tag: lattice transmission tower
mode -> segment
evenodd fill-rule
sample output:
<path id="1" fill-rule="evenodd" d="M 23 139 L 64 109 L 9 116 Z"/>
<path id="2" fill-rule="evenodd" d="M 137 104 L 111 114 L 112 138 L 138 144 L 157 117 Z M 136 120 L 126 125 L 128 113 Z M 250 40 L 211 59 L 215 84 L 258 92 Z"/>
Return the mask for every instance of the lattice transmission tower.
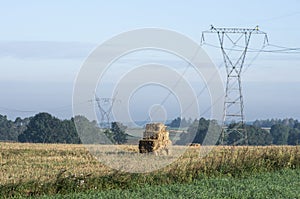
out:
<path id="1" fill-rule="evenodd" d="M 96 94 L 95 96 L 95 100 L 97 103 L 98 108 L 100 113 L 100 127 L 105 128 L 110 128 L 111 124 L 110 125 L 110 121 L 112 113 L 112 109 L 114 104 L 117 100 L 116 98 L 99 98 Z"/>
<path id="2" fill-rule="evenodd" d="M 267 34 L 259 30 L 258 26 L 252 29 L 246 28 L 218 28 L 211 26 L 210 30 L 202 32 L 201 44 L 202 42 L 202 45 L 205 41 L 204 35 L 210 33 L 217 34 L 220 47 L 223 57 L 223 59 L 226 70 L 227 75 L 225 95 L 224 103 L 223 118 L 222 130 L 220 142 L 224 145 L 224 138 L 228 137 L 231 133 L 235 133 L 239 134 L 240 139 L 234 140 L 235 144 L 248 144 L 248 140 L 247 133 L 245 127 L 244 105 L 243 101 L 242 86 L 242 82 L 241 75 L 242 73 L 247 51 L 249 46 L 251 36 L 254 34 L 260 34 L 264 35 L 264 44 L 268 41 Z M 238 51 L 235 49 L 235 57 L 231 56 L 232 47 L 231 49 L 229 45 L 239 47 Z M 237 45 L 241 43 L 243 45 Z"/>

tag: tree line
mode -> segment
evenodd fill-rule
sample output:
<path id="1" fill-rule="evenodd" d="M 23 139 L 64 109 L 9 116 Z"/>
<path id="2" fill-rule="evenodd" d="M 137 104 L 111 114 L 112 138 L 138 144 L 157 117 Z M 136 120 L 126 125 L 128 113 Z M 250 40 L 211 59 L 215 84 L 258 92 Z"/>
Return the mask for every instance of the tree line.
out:
<path id="1" fill-rule="evenodd" d="M 7 116 L 0 115 L 0 141 L 20 142 L 39 143 L 56 143 L 79 144 L 83 142 L 87 144 L 108 143 L 115 143 L 120 144 L 126 142 L 125 126 L 117 122 L 113 122 L 111 129 L 107 129 L 103 131 L 100 129 L 96 121 L 89 121 L 86 117 L 82 116 L 76 116 L 69 119 L 61 120 L 55 117 L 48 113 L 39 113 L 32 117 L 22 119 L 18 117 L 13 121 L 7 119 Z M 79 135 L 84 132 L 84 135 L 81 136 Z M 74 125 L 76 121 L 77 126 Z"/>
<path id="2" fill-rule="evenodd" d="M 300 144 L 300 125 L 299 121 L 291 118 L 289 119 L 283 119 L 261 120 L 257 120 L 251 125 L 245 125 L 245 128 L 247 136 L 247 145 L 296 145 Z M 178 144 L 183 144 L 191 140 L 190 136 L 195 136 L 192 142 L 203 144 L 204 139 L 208 132 L 212 134 L 217 135 L 222 131 L 221 125 L 219 125 L 217 121 L 213 120 L 208 120 L 204 118 L 193 121 L 193 123 L 188 127 L 186 132 L 181 134 L 179 139 Z M 245 140 L 241 143 L 236 142 L 244 138 L 241 134 L 234 131 L 231 132 L 225 135 L 224 142 L 225 145 L 231 145 L 236 144 L 242 145 L 246 143 Z M 230 129 L 235 129 L 234 124 L 228 125 L 229 132 L 230 132 Z M 177 117 L 176 121 L 180 120 Z M 220 139 L 218 142 L 220 143 Z"/>
<path id="3" fill-rule="evenodd" d="M 8 119 L 7 116 L 0 115 L 0 141 L 22 142 L 39 143 L 62 143 L 77 144 L 84 143 L 99 144 L 104 143 L 108 144 L 112 143 L 117 144 L 121 144 L 126 143 L 128 136 L 125 132 L 127 127 L 123 124 L 118 122 L 111 123 L 111 127 L 103 131 L 99 126 L 96 121 L 90 121 L 83 116 L 76 116 L 70 119 L 61 120 L 47 113 L 39 113 L 34 116 L 26 118 L 17 118 L 13 121 Z M 245 126 L 247 132 L 249 145 L 296 145 L 300 144 L 300 122 L 291 118 L 285 119 L 258 120 L 254 121 L 252 125 Z M 221 127 L 216 120 L 209 120 L 202 118 L 192 121 L 193 120 L 177 117 L 167 125 L 171 128 L 183 128 L 187 130 L 180 134 L 178 139 L 175 144 L 185 144 L 189 142 L 198 143 L 202 144 L 208 132 L 216 135 L 220 134 Z M 236 133 L 226 135 L 224 144 L 231 145 L 241 138 L 241 135 Z M 85 136 L 80 136 L 80 132 L 84 132 Z M 270 127 L 266 130 L 264 127 Z"/>

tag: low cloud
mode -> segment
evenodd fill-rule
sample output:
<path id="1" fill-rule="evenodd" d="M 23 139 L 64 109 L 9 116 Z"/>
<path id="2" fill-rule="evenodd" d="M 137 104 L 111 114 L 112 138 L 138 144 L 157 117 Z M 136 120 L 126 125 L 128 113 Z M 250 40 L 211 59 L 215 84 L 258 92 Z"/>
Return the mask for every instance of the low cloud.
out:
<path id="1" fill-rule="evenodd" d="M 91 51 L 96 45 L 91 43 L 73 42 L 69 42 L 47 41 L 0 41 L 0 57 L 11 57 L 21 59 L 69 59 L 84 58 L 88 56 Z"/>

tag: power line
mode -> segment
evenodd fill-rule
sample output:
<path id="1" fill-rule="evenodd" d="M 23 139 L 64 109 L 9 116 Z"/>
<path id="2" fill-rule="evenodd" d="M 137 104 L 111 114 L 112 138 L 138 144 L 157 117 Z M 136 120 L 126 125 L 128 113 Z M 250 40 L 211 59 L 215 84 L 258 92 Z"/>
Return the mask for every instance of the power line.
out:
<path id="1" fill-rule="evenodd" d="M 245 73 L 253 63 L 258 57 L 261 53 L 262 51 L 265 47 L 265 45 L 263 45 L 260 51 L 257 52 L 257 53 L 247 65 L 247 66 L 244 67 L 243 73 Z"/>
<path id="2" fill-rule="evenodd" d="M 201 48 L 201 46 L 199 45 L 191 59 L 191 61 L 189 61 L 185 67 L 184 71 L 182 73 L 175 83 L 173 87 L 172 86 L 172 90 L 170 89 L 167 95 L 165 96 L 160 104 L 161 105 L 165 104 L 166 102 L 172 94 L 172 91 L 173 89 L 177 87 L 180 82 L 181 81 L 188 70 L 191 65 L 192 67 L 192 63 L 190 63 L 194 60 L 198 53 Z M 151 118 L 149 114 L 145 121 L 147 121 L 151 119 Z M 154 113 L 158 111 L 159 110 L 158 106 L 157 108 L 153 110 Z"/>
<path id="3" fill-rule="evenodd" d="M 277 47 L 282 49 L 273 49 L 265 50 L 259 49 L 248 47 L 248 48 L 247 52 L 252 53 L 274 53 L 291 54 L 299 54 L 300 52 L 300 48 L 296 47 L 297 48 L 285 47 L 280 47 L 276 45 L 270 44 L 266 44 L 264 48 L 268 47 L 269 46 Z M 206 42 L 203 42 L 203 45 L 206 45 L 214 48 L 218 48 L 219 49 L 220 47 L 216 45 L 211 44 Z M 231 51 L 242 52 L 244 51 L 241 49 L 234 49 Z M 236 47 L 243 48 L 243 46 L 236 45 Z M 230 48 L 226 48 L 224 47 L 225 50 L 227 50 Z"/>
<path id="4" fill-rule="evenodd" d="M 206 83 L 200 90 L 197 94 L 197 99 L 199 99 L 199 98 L 207 88 L 207 86 L 214 78 L 214 77 L 218 72 L 219 71 L 215 71 L 215 73 L 211 75 L 211 76 Z M 207 112 L 211 110 L 211 109 L 218 101 L 224 97 L 224 94 L 223 94 L 204 111 L 199 115 L 199 117 L 204 116 Z M 186 113 L 192 106 L 195 102 L 193 101 L 181 112 L 176 115 L 180 115 Z M 230 54 L 234 48 L 235 45 L 233 45 L 229 50 L 228 54 Z M 224 64 L 225 63 L 220 63 L 217 68 L 220 69 Z M 181 74 L 181 78 L 184 75 L 186 70 Z M 202 46 L 202 45 L 203 44 L 199 45 Z"/>
<path id="5" fill-rule="evenodd" d="M 191 65 L 193 65 L 189 61 L 185 68 L 176 82 L 173 87 L 173 89 L 177 87 L 180 82 L 183 78 L 186 73 Z M 210 81 L 211 82 L 218 71 L 216 71 L 208 80 L 207 82 L 198 93 L 196 97 L 197 97 L 197 100 L 200 97 L 207 87 L 207 85 Z M 173 92 L 169 91 L 165 98 L 161 101 L 163 102 L 159 105 L 161 105 L 165 104 L 169 97 L 170 97 L 172 93 Z M 200 44 L 192 58 L 192 60 L 196 57 L 199 50 L 201 49 L 202 44 L 200 41 Z M 185 112 L 191 108 L 194 103 L 194 101 L 187 106 L 187 108 L 182 111 L 181 114 L 185 113 Z M 218 102 L 214 102 L 207 110 L 200 115 L 198 116 L 201 117 L 201 115 L 204 115 Z M 234 46 L 234 44 L 231 49 L 230 48 L 229 52 L 230 54 L 232 49 L 233 51 Z M 220 68 L 223 66 L 223 63 L 222 63 L 217 67 Z M 148 121 L 150 118 L 150 116 L 149 115 L 145 121 Z M 155 110 L 153 111 L 158 111 L 158 108 Z M 178 115 L 180 115 L 179 113 Z M 223 98 L 223 95 L 222 96 Z"/>

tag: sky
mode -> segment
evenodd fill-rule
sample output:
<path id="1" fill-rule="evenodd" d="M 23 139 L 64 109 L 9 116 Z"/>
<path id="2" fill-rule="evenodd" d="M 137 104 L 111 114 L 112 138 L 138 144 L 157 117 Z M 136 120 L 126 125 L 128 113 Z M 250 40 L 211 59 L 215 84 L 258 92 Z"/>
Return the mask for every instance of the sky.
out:
<path id="1" fill-rule="evenodd" d="M 0 22 L 1 26 L 0 37 L 0 114 L 5 115 L 12 119 L 18 116 L 23 117 L 31 116 L 39 112 L 46 111 L 60 118 L 70 118 L 72 114 L 72 99 L 74 83 L 82 65 L 93 50 L 107 40 L 118 34 L 135 29 L 151 27 L 173 30 L 187 36 L 196 42 L 200 42 L 202 31 L 209 30 L 211 23 L 216 27 L 240 27 L 253 28 L 258 24 L 260 29 L 268 34 L 269 43 L 273 45 L 292 47 L 300 47 L 300 28 L 299 24 L 300 14 L 300 2 L 296 0 L 279 1 L 273 0 L 261 1 L 257 0 L 247 1 L 203 1 L 199 0 L 183 1 L 176 0 L 170 1 L 139 1 L 135 0 L 127 1 L 67 1 L 35 1 L 31 0 L 23 1 L 1 1 L 0 12 Z M 255 55 L 250 52 L 246 60 L 246 70 L 243 74 L 243 90 L 246 119 L 250 121 L 257 119 L 293 117 L 299 119 L 300 103 L 300 54 L 282 53 L 260 53 L 253 63 L 249 64 Z M 217 66 L 220 66 L 219 71 L 224 83 L 226 76 L 220 51 L 204 44 L 203 48 Z M 144 89 L 144 93 L 136 93 L 136 101 L 143 101 L 143 97 L 149 99 L 145 93 L 154 92 L 156 87 Z M 187 75 L 191 80 L 191 84 L 196 88 L 202 86 L 203 80 L 197 82 L 197 77 L 193 78 Z M 146 110 L 134 113 L 136 120 L 141 120 Z M 144 103 L 151 108 L 160 102 L 155 99 L 151 105 L 151 100 Z M 168 91 L 159 88 L 156 93 L 168 94 Z M 127 57 L 127 63 L 138 63 L 128 61 L 142 56 Z M 113 74 L 117 74 L 119 70 L 116 63 Z M 185 70 L 180 67 L 180 62 L 176 58 L 179 71 Z M 134 99 L 129 103 L 129 107 L 133 107 Z M 176 114 L 171 112 L 168 117 L 175 117 Z M 212 38 L 211 43 L 218 44 Z M 144 63 L 147 53 L 143 55 Z M 165 64 L 176 64 L 162 61 Z M 278 49 L 273 46 L 269 49 Z"/>

